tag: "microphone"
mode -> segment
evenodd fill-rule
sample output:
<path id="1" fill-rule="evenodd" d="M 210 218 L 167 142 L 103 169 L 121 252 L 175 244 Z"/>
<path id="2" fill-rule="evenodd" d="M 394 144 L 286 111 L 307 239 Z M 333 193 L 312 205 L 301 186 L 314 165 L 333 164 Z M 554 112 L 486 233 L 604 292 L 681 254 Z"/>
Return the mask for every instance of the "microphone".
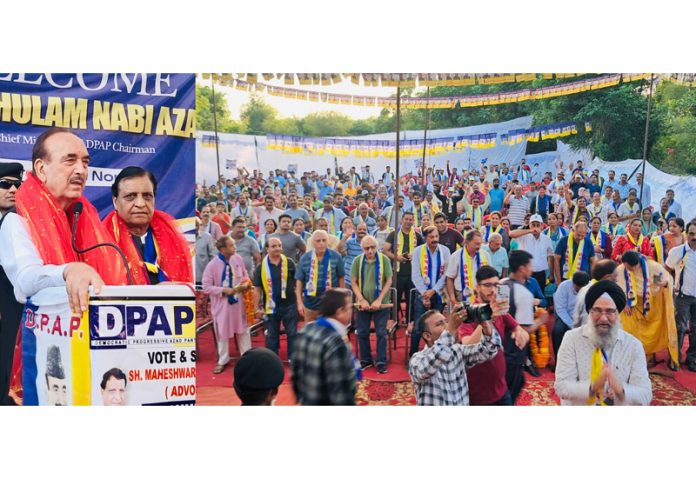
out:
<path id="1" fill-rule="evenodd" d="M 72 227 L 71 244 L 73 250 L 80 255 L 100 247 L 112 247 L 118 252 L 125 266 L 129 283 L 129 285 L 134 285 L 134 282 L 131 271 L 124 252 L 115 244 L 106 242 L 97 244 L 82 250 L 78 249 L 76 245 L 76 231 L 79 218 L 83 210 L 84 205 L 80 202 L 76 202 L 74 209 L 74 218 Z"/>

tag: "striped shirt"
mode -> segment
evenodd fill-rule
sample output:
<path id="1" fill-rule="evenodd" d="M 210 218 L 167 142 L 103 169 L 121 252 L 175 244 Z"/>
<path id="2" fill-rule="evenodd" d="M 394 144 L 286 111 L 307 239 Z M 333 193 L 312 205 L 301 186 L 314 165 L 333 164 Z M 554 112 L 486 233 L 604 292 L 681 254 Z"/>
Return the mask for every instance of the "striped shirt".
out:
<path id="1" fill-rule="evenodd" d="M 529 213 L 530 209 L 530 204 L 528 199 L 525 195 L 518 199 L 514 195 L 509 198 L 509 204 L 508 217 L 512 226 L 519 226 L 524 224 L 525 217 Z"/>

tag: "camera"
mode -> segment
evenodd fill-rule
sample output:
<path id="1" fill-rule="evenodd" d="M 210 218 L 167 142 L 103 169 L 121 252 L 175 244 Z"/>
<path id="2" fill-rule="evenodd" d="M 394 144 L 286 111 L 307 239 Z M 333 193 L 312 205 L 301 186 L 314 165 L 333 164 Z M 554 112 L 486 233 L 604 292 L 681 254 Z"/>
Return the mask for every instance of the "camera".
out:
<path id="1" fill-rule="evenodd" d="M 463 321 L 465 323 L 479 323 L 493 319 L 492 318 L 492 307 L 488 304 L 478 304 L 472 305 L 465 302 L 462 306 L 454 309 L 453 314 L 455 314 L 463 310 L 466 310 L 467 316 Z"/>

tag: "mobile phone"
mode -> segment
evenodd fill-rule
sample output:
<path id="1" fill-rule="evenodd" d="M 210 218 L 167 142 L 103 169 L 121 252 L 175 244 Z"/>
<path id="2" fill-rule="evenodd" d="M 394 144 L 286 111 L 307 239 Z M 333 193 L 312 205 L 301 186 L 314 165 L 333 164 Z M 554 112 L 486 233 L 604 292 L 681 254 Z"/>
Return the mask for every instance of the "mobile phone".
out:
<path id="1" fill-rule="evenodd" d="M 496 294 L 496 301 L 499 302 L 509 302 L 510 298 L 510 288 L 508 285 L 504 284 L 499 284 L 497 285 Z"/>

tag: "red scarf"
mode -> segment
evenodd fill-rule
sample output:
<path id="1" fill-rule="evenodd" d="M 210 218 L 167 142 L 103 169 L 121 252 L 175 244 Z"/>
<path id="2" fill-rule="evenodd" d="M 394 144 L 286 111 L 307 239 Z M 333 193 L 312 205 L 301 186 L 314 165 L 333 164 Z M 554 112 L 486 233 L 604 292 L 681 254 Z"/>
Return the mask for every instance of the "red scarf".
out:
<path id="1" fill-rule="evenodd" d="M 62 209 L 40 180 L 32 173 L 28 173 L 26 179 L 16 194 L 16 212 L 25 219 L 32 239 L 44 264 L 60 265 L 79 261 L 87 264 L 96 270 L 106 285 L 127 285 L 127 277 L 124 265 L 114 249 L 101 247 L 84 254 L 78 254 L 71 248 L 71 237 L 74 207 L 77 202 L 84 204 L 76 233 L 76 245 L 78 249 L 84 249 L 99 243 L 110 242 L 111 238 L 101 223 L 97 211 L 87 198 L 83 196 L 73 202 L 66 210 Z"/>
<path id="2" fill-rule="evenodd" d="M 28 172 L 26 179 L 16 193 L 16 212 L 25 219 L 32 240 L 44 264 L 61 265 L 73 262 L 83 262 L 95 269 L 106 285 L 123 285 L 128 283 L 125 267 L 115 251 L 110 248 L 97 248 L 87 253 L 78 255 L 72 248 L 71 243 L 74 206 L 79 202 L 83 204 L 83 211 L 80 217 L 75 242 L 78 249 L 84 249 L 99 243 L 112 241 L 101 223 L 97 212 L 93 205 L 83 196 L 73 202 L 66 211 L 61 208 L 53 196 L 33 173 Z M 20 401 L 23 396 L 22 379 L 21 327 L 16 343 L 11 380 L 11 391 Z"/>
<path id="3" fill-rule="evenodd" d="M 190 249 L 184 237 L 176 226 L 174 218 L 163 212 L 155 210 L 150 226 L 159 249 L 158 258 L 158 264 L 161 269 L 171 281 L 194 283 Z M 135 284 L 144 285 L 150 284 L 145 264 L 134 243 L 130 232 L 125 221 L 113 210 L 104 220 L 103 224 L 125 254 L 131 270 Z"/>

